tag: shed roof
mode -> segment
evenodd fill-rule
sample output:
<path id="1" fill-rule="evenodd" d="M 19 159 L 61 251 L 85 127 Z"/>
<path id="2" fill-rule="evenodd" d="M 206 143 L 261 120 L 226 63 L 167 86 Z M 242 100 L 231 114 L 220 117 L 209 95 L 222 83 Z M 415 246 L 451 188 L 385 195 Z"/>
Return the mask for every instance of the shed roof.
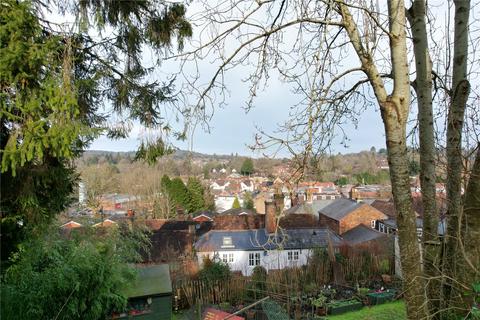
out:
<path id="1" fill-rule="evenodd" d="M 172 292 L 171 279 L 170 280 L 169 268 L 168 264 L 162 264 L 160 265 L 156 265 L 141 267 L 137 267 L 138 274 L 136 280 L 125 291 L 125 293 L 128 298 L 148 296 L 156 295 L 169 294 Z"/>
<path id="2" fill-rule="evenodd" d="M 348 199 L 335 199 L 332 203 L 321 209 L 319 212 L 324 215 L 335 220 L 339 221 L 345 217 L 353 211 L 367 204 L 363 203 L 358 203 L 355 201 Z"/>

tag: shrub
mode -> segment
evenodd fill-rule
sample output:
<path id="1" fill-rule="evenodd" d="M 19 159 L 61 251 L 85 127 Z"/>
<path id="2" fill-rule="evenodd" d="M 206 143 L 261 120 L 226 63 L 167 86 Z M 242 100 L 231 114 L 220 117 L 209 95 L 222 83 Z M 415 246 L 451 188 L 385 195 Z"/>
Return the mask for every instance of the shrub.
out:
<path id="1" fill-rule="evenodd" d="M 204 260 L 203 269 L 199 273 L 199 279 L 204 280 L 209 282 L 212 281 L 224 281 L 230 279 L 231 273 L 229 266 L 227 264 L 220 262 L 215 262 L 210 259 L 207 256 Z"/>

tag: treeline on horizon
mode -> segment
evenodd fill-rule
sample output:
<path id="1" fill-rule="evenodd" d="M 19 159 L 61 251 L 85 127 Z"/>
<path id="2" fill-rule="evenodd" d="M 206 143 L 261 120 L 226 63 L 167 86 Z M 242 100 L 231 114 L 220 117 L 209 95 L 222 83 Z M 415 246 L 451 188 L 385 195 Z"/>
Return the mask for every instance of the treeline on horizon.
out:
<path id="1" fill-rule="evenodd" d="M 243 166 L 248 157 L 236 155 L 222 156 L 182 152 L 182 156 L 171 155 L 160 158 L 156 164 L 150 165 L 140 161 L 135 161 L 135 154 L 131 152 L 86 151 L 77 161 L 77 166 L 83 180 L 88 180 L 93 175 L 111 183 L 102 191 L 135 194 L 146 194 L 148 189 L 155 185 L 158 190 L 160 181 L 164 175 L 172 179 L 176 177 L 189 177 L 197 177 L 199 180 L 221 178 L 225 176 L 219 173 L 221 169 L 226 169 L 226 175 L 230 174 L 234 170 L 240 174 Z M 375 150 L 374 146 L 368 151 L 363 151 L 358 153 L 327 155 L 309 161 L 304 171 L 303 181 L 334 182 L 338 185 L 355 184 L 389 184 L 390 180 L 386 155 L 386 149 Z M 294 169 L 296 165 L 289 159 L 274 159 L 264 158 L 251 159 L 253 163 L 253 174 L 260 175 L 274 180 L 278 175 L 277 168 L 282 167 Z M 411 149 L 410 153 L 409 172 L 410 176 L 417 176 L 420 168 L 417 150 Z M 438 182 L 444 182 L 444 174 L 439 170 L 437 177 Z"/>

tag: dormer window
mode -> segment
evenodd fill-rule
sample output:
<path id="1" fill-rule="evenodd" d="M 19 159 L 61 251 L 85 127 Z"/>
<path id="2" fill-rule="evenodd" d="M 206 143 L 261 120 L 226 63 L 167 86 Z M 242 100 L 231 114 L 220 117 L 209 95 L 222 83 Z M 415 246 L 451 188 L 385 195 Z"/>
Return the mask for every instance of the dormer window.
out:
<path id="1" fill-rule="evenodd" d="M 220 247 L 225 248 L 234 248 L 233 241 L 232 243 L 232 238 L 228 236 L 224 236 L 223 239 L 222 246 Z"/>

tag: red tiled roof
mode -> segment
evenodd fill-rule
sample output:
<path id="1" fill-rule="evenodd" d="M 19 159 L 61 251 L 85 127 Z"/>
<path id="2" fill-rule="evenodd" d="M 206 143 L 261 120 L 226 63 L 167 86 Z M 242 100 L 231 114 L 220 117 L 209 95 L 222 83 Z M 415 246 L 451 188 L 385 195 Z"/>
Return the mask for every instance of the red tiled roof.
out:
<path id="1" fill-rule="evenodd" d="M 76 222 L 72 220 L 73 221 L 70 221 L 62 225 L 61 228 L 67 229 L 71 229 L 78 228 L 82 227 L 82 224 Z"/>
<path id="2" fill-rule="evenodd" d="M 227 317 L 232 315 L 231 314 L 215 309 L 211 308 L 207 308 L 202 318 L 202 320 L 222 320 Z M 228 319 L 237 320 L 244 320 L 245 318 L 237 316 L 233 316 Z"/>

